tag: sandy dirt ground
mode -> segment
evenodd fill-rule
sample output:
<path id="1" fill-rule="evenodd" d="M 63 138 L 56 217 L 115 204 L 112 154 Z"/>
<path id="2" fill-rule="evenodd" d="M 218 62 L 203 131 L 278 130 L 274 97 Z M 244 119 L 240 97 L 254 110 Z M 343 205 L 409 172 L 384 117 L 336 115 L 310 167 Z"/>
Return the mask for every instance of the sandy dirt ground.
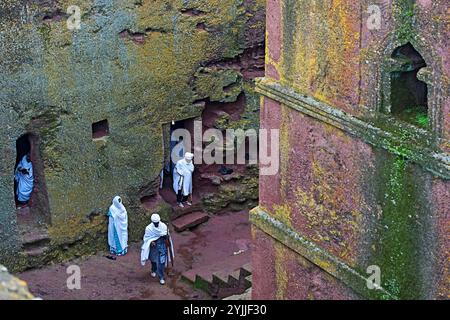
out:
<path id="1" fill-rule="evenodd" d="M 150 277 L 150 264 L 142 267 L 140 263 L 140 243 L 131 244 L 127 255 L 114 261 L 107 259 L 106 252 L 90 257 L 53 265 L 38 269 L 26 271 L 17 275 L 28 283 L 31 292 L 38 297 L 51 300 L 70 299 L 107 300 L 111 299 L 142 300 L 153 299 L 157 300 L 200 299 L 212 299 L 201 291 L 195 290 L 187 283 L 180 278 L 181 274 L 187 270 L 199 268 L 203 270 L 207 269 L 209 265 L 217 266 L 218 261 L 228 265 L 237 259 L 236 253 L 241 252 L 238 257 L 239 261 L 250 262 L 251 247 L 250 236 L 250 224 L 248 220 L 248 211 L 213 216 L 208 222 L 190 231 L 186 231 L 181 233 L 171 232 L 175 249 L 175 267 L 169 271 L 166 285 L 160 285 L 158 280 Z M 67 268 L 71 265 L 76 265 L 80 267 L 81 273 L 81 290 L 68 290 L 67 285 Z"/>

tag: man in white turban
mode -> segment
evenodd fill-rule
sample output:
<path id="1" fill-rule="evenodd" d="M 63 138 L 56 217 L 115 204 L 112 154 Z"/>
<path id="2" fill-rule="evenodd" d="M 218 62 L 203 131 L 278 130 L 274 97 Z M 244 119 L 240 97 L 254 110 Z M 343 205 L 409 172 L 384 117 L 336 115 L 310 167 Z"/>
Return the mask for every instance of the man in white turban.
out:
<path id="1" fill-rule="evenodd" d="M 178 161 L 173 171 L 173 188 L 177 196 L 177 203 L 180 207 L 184 207 L 184 204 L 192 205 L 192 202 L 188 201 L 190 195 L 192 194 L 193 184 L 192 178 L 194 170 L 193 159 L 193 154 L 189 152 L 186 152 L 184 158 Z"/>
<path id="2" fill-rule="evenodd" d="M 165 285 L 165 274 L 164 276 L 165 268 L 169 265 L 169 261 L 173 265 L 174 254 L 173 245 L 168 229 L 167 225 L 161 221 L 159 214 L 153 214 L 151 217 L 151 223 L 146 228 L 144 238 L 144 242 L 141 248 L 141 263 L 143 267 L 148 259 L 151 263 L 151 276 L 154 277 L 158 276 L 161 285 Z"/>
<path id="3" fill-rule="evenodd" d="M 128 220 L 127 211 L 124 206 L 120 197 L 116 196 L 113 200 L 113 202 L 109 209 L 108 214 L 109 218 L 108 235 L 108 243 L 110 247 L 110 253 L 116 255 L 121 256 L 127 254 L 128 242 Z"/>

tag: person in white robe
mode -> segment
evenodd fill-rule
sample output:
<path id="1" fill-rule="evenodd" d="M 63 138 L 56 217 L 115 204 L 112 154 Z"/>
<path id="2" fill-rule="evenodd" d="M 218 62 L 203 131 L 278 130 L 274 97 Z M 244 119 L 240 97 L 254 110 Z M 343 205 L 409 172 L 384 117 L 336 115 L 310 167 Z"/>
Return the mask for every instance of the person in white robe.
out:
<path id="1" fill-rule="evenodd" d="M 178 161 L 173 171 L 173 188 L 177 196 L 177 203 L 180 207 L 184 207 L 184 204 L 192 205 L 192 201 L 189 201 L 189 196 L 192 195 L 193 185 L 193 175 L 194 169 L 193 158 L 193 154 L 189 152 L 186 152 L 184 158 Z"/>
<path id="2" fill-rule="evenodd" d="M 15 171 L 16 191 L 17 200 L 20 205 L 26 205 L 30 201 L 33 190 L 34 185 L 34 181 L 33 166 L 29 155 L 25 155 L 21 160 L 17 166 Z"/>
<path id="3" fill-rule="evenodd" d="M 108 242 L 110 249 L 111 254 L 121 256 L 127 254 L 128 244 L 128 218 L 127 211 L 122 202 L 122 199 L 117 195 L 113 200 L 113 202 L 109 209 L 108 214 L 109 218 L 108 235 Z"/>
<path id="4" fill-rule="evenodd" d="M 151 263 L 151 275 L 154 279 L 158 275 L 161 285 L 165 285 L 165 268 L 169 266 L 169 261 L 173 267 L 174 253 L 173 244 L 166 224 L 162 222 L 160 216 L 154 213 L 151 217 L 151 223 L 146 227 L 141 250 L 141 263 L 143 267 L 149 259 Z"/>

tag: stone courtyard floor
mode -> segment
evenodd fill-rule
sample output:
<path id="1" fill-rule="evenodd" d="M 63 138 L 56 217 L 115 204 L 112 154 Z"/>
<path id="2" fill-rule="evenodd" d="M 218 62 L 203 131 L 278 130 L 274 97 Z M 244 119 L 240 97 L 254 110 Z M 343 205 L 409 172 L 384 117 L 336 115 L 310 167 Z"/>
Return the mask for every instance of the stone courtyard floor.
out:
<path id="1" fill-rule="evenodd" d="M 192 230 L 179 233 L 171 231 L 175 250 L 175 267 L 171 269 L 165 286 L 160 285 L 158 280 L 150 277 L 150 264 L 142 267 L 140 263 L 140 243 L 131 244 L 127 255 L 114 261 L 106 258 L 107 253 L 100 253 L 94 256 L 23 272 L 16 275 L 27 282 L 30 290 L 34 295 L 43 299 L 54 300 L 66 299 L 71 300 L 84 299 L 93 300 L 122 299 L 126 300 L 167 299 L 211 299 L 206 293 L 193 289 L 191 285 L 181 279 L 181 274 L 186 271 L 199 269 L 203 271 L 209 267 L 216 268 L 219 262 L 229 266 L 235 263 L 249 263 L 251 251 L 250 244 L 250 225 L 247 211 L 212 216 L 208 222 Z M 69 276 L 66 271 L 69 265 L 78 265 L 81 270 L 81 290 L 68 290 L 66 283 Z"/>

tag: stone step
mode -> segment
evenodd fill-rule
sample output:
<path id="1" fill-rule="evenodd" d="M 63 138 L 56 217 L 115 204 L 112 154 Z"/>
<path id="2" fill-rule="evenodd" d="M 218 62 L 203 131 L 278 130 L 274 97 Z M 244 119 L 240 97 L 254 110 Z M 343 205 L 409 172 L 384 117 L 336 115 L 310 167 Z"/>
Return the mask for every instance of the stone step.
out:
<path id="1" fill-rule="evenodd" d="M 241 269 L 238 269 L 234 271 L 229 275 L 228 282 L 228 284 L 231 286 L 238 287 L 241 279 L 241 275 L 242 273 Z"/>
<path id="2" fill-rule="evenodd" d="M 248 288 L 252 287 L 252 275 L 251 275 L 249 276 L 248 276 L 243 279 L 244 285 Z"/>
<path id="3" fill-rule="evenodd" d="M 234 279 L 238 280 L 243 276 L 242 272 L 242 268 L 240 268 L 235 270 L 230 274 L 230 278 L 231 277 Z"/>
<path id="4" fill-rule="evenodd" d="M 22 245 L 25 247 L 31 247 L 42 246 L 50 242 L 50 238 L 46 229 L 36 229 L 34 230 L 30 230 L 23 234 L 22 237 Z"/>
<path id="5" fill-rule="evenodd" d="M 177 207 L 173 207 L 173 211 L 171 217 L 172 220 L 174 220 L 185 215 L 198 211 L 202 211 L 203 209 L 202 204 L 200 203 L 196 203 L 191 206 L 185 205 L 185 207 L 183 208 L 176 206 Z"/>
<path id="6" fill-rule="evenodd" d="M 243 272 L 245 277 L 251 275 L 252 273 L 252 268 L 251 263 L 248 263 L 241 267 L 241 268 Z"/>
<path id="7" fill-rule="evenodd" d="M 244 270 L 243 266 L 231 272 L 226 270 L 222 270 L 210 272 L 206 269 L 190 270 L 182 274 L 182 279 L 187 281 L 195 287 L 195 288 L 203 290 L 215 298 L 223 298 L 230 295 L 243 293 L 246 290 L 251 287 L 251 275 L 247 275 L 248 271 Z M 216 266 L 212 266 L 212 270 L 218 267 Z M 244 268 L 248 270 L 248 265 Z"/>
<path id="8" fill-rule="evenodd" d="M 208 221 L 209 217 L 206 213 L 202 212 L 194 212 L 186 215 L 184 215 L 172 221 L 172 225 L 174 226 L 175 231 L 180 232 L 184 231 L 190 228 L 192 228 L 207 221 Z"/>
<path id="9" fill-rule="evenodd" d="M 196 277 L 196 273 L 195 270 L 192 269 L 187 271 L 183 273 L 182 272 L 181 279 L 188 282 L 193 285 L 195 284 Z"/>
<path id="10" fill-rule="evenodd" d="M 229 276 L 228 272 L 224 271 L 213 272 L 213 282 L 219 285 L 220 286 L 225 287 L 223 286 L 228 286 L 229 280 Z"/>
<path id="11" fill-rule="evenodd" d="M 36 248 L 30 249 L 24 251 L 25 254 L 29 257 L 37 257 L 45 253 L 46 250 L 47 252 L 48 247 L 40 247 Z"/>

